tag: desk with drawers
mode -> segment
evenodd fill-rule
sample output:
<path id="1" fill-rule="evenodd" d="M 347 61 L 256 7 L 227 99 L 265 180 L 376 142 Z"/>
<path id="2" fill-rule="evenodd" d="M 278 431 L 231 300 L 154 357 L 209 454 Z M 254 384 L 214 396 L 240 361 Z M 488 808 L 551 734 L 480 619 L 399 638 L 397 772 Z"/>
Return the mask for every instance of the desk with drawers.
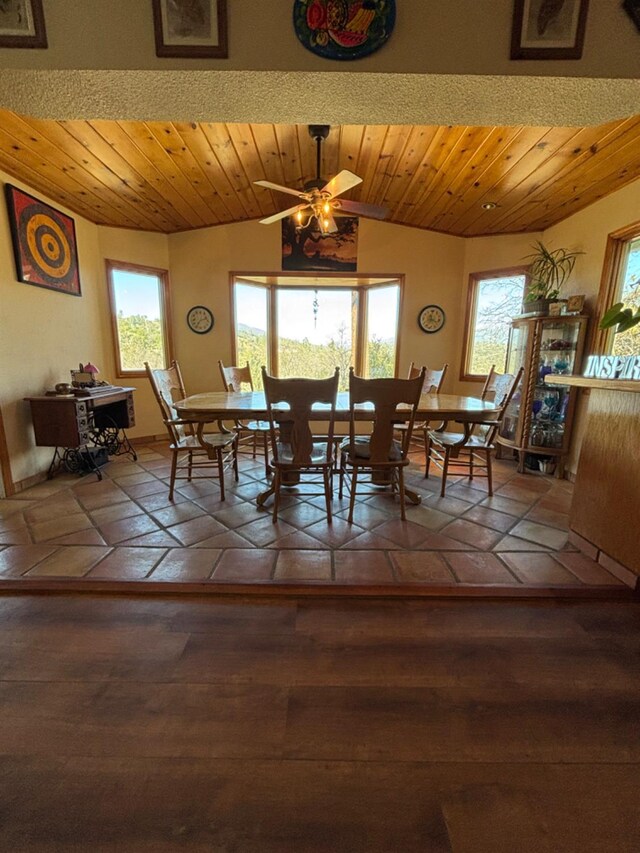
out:
<path id="1" fill-rule="evenodd" d="M 112 387 L 95 394 L 79 395 L 46 395 L 27 397 L 31 409 L 36 445 L 54 447 L 55 451 L 47 475 L 49 479 L 62 467 L 74 473 L 93 471 L 101 480 L 102 476 L 96 461 L 95 448 L 109 455 L 129 454 L 133 460 L 137 458 L 124 430 L 135 425 L 135 414 L 133 400 L 133 388 Z"/>

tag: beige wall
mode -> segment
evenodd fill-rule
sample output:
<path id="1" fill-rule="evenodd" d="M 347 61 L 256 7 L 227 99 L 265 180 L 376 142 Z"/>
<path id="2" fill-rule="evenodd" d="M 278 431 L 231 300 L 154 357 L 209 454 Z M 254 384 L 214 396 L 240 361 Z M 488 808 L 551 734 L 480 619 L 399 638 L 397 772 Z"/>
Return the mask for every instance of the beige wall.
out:
<path id="1" fill-rule="evenodd" d="M 292 28 L 292 0 L 227 0 L 229 27 L 229 59 L 158 59 L 155 54 L 151 2 L 141 0 L 46 0 L 44 7 L 49 46 L 48 50 L 0 50 L 0 66 L 21 68 L 146 69 L 185 68 L 191 70 L 212 68 L 299 71 L 345 71 L 345 63 L 319 58 L 302 47 Z M 599 0 L 590 4 L 583 59 L 570 61 L 513 61 L 509 60 L 513 0 L 401 0 L 397 4 L 397 22 L 393 35 L 383 49 L 350 65 L 357 71 L 428 73 L 636 77 L 638 72 L 637 35 L 634 25 L 622 9 L 620 0 Z"/>
<path id="2" fill-rule="evenodd" d="M 227 362 L 231 359 L 231 325 L 229 272 L 275 272 L 281 269 L 281 232 L 278 226 L 267 227 L 255 222 L 229 225 L 170 235 L 169 244 L 177 352 L 188 390 L 193 393 L 222 386 L 217 369 L 217 358 Z M 388 273 L 405 274 L 399 355 L 402 374 L 411 361 L 437 366 L 448 360 L 453 365 L 458 349 L 464 241 L 460 238 L 364 219 L 360 223 L 358 242 L 358 273 Z M 201 302 L 211 308 L 216 320 L 214 330 L 208 335 L 195 335 L 188 330 L 184 317 L 189 307 Z M 422 334 L 416 322 L 419 309 L 432 302 L 444 307 L 447 319 L 444 329 L 435 335 Z"/>
<path id="3" fill-rule="evenodd" d="M 11 461 L 11 473 L 13 481 L 18 481 L 47 468 L 53 451 L 33 447 L 33 435 L 28 404 L 22 401 L 24 396 L 41 394 L 58 382 L 70 380 L 69 370 L 89 360 L 98 365 L 104 364 L 107 348 L 104 333 L 101 293 L 102 285 L 98 227 L 74 214 L 76 230 L 82 294 L 80 298 L 17 281 L 6 205 L 3 199 L 0 203 L 0 364 L 2 368 L 0 388 L 0 401 Z M 9 182 L 30 192 L 30 188 L 0 172 L 0 185 Z"/>
<path id="4" fill-rule="evenodd" d="M 0 204 L 0 287 L 2 291 L 2 312 L 0 316 L 0 362 L 3 366 L 0 394 L 14 481 L 19 481 L 46 469 L 51 451 L 34 448 L 28 408 L 22 401 L 24 395 L 39 393 L 68 378 L 69 368 L 89 359 L 101 367 L 103 376 L 116 382 L 105 272 L 105 258 L 170 269 L 174 344 L 190 394 L 221 386 L 216 360 L 231 358 L 229 272 L 274 272 L 280 270 L 280 229 L 253 222 L 216 227 L 167 236 L 95 226 L 75 215 L 83 295 L 80 299 L 16 282 L 6 206 Z M 543 233 L 465 239 L 369 220 L 360 220 L 358 273 L 405 274 L 400 343 L 401 373 L 411 360 L 436 366 L 448 361 L 450 368 L 445 391 L 474 394 L 477 385 L 458 382 L 468 273 L 519 265 L 537 237 L 553 247 L 561 245 L 582 250 L 568 292 L 585 292 L 592 311 L 598 289 L 608 233 L 640 219 L 640 180 Z M 131 436 L 162 434 L 163 430 L 147 381 L 135 379 L 137 424 Z M 201 303 L 211 307 L 217 323 L 209 335 L 195 335 L 186 328 L 186 312 L 192 305 Z M 448 320 L 439 334 L 426 335 L 417 328 L 417 313 L 424 305 L 432 302 L 443 306 Z M 581 429 L 579 418 L 570 468 L 575 469 Z M 0 172 L 0 180 L 11 180 Z"/>

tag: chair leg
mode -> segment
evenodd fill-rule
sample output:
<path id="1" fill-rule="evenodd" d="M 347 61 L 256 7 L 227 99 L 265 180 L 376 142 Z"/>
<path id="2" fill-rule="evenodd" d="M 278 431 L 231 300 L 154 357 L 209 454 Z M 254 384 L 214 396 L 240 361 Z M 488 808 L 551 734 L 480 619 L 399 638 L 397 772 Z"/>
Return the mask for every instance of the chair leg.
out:
<path id="1" fill-rule="evenodd" d="M 274 478 L 274 504 L 273 508 L 272 521 L 274 524 L 277 522 L 280 497 L 281 477 L 281 472 L 279 468 L 276 468 Z"/>
<path id="2" fill-rule="evenodd" d="M 341 454 L 339 473 L 339 499 L 342 500 L 343 496 L 344 467 L 344 458 Z"/>
<path id="3" fill-rule="evenodd" d="M 487 480 L 488 478 L 488 495 L 491 496 L 493 495 L 492 470 L 491 463 L 491 452 L 488 448 L 486 452 Z"/>
<path id="4" fill-rule="evenodd" d="M 353 523 L 353 516 L 355 504 L 356 491 L 357 477 L 357 467 L 358 466 L 354 465 L 352 471 L 351 489 L 349 510 L 348 519 L 349 524 Z"/>
<path id="5" fill-rule="evenodd" d="M 425 428 L 424 435 L 425 461 L 425 478 L 429 478 L 429 474 L 431 459 L 431 449 L 432 445 L 431 440 L 428 435 L 427 431 Z"/>
<path id="6" fill-rule="evenodd" d="M 239 480 L 238 457 L 238 439 L 237 434 L 233 446 L 233 467 L 235 479 L 237 483 Z"/>
<path id="7" fill-rule="evenodd" d="M 445 497 L 446 481 L 448 471 L 451 448 L 447 446 L 445 449 L 445 454 L 443 463 L 442 476 L 441 493 L 441 497 Z"/>
<path id="8" fill-rule="evenodd" d="M 403 467 L 399 467 L 397 470 L 398 481 L 400 502 L 401 520 L 406 521 L 405 500 L 404 475 Z"/>
<path id="9" fill-rule="evenodd" d="M 220 482 L 221 501 L 225 501 L 225 494 L 224 471 L 223 456 L 223 452 L 221 448 L 217 448 L 216 457 L 217 455 L 217 462 L 218 474 Z"/>
<path id="10" fill-rule="evenodd" d="M 190 483 L 192 479 L 193 456 L 193 455 L 192 451 L 188 451 L 188 476 L 187 478 Z"/>
<path id="11" fill-rule="evenodd" d="M 269 461 L 268 435 L 266 432 L 263 432 L 263 447 L 265 466 L 265 477 L 267 480 L 270 474 Z"/>
<path id="12" fill-rule="evenodd" d="M 257 432 L 254 431 L 253 436 L 253 448 L 252 457 L 255 461 L 256 458 L 257 452 Z"/>
<path id="13" fill-rule="evenodd" d="M 469 456 L 470 454 L 469 463 L 469 481 L 473 480 L 474 472 L 474 453 L 472 448 L 469 448 Z"/>
<path id="14" fill-rule="evenodd" d="M 169 499 L 171 502 L 173 499 L 174 488 L 175 482 L 177 469 L 178 451 L 173 451 L 172 457 L 170 478 Z"/>
<path id="15" fill-rule="evenodd" d="M 331 503 L 332 499 L 331 478 L 331 473 L 328 468 L 324 468 L 323 470 L 325 494 L 327 517 L 328 524 L 332 522 L 332 518 Z"/>

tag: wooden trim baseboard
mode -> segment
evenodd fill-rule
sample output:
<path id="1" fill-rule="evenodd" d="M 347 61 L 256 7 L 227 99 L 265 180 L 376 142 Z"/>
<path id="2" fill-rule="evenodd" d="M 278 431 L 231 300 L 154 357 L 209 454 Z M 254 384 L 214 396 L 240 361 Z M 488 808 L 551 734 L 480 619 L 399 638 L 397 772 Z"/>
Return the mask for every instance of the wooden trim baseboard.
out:
<path id="1" fill-rule="evenodd" d="M 0 579 L 0 594 L 17 593 L 66 594 L 64 593 L 171 595 L 243 596 L 335 598 L 400 598 L 419 599 L 423 598 L 534 599 L 566 599 L 631 600 L 638 597 L 637 591 L 625 586 L 521 585 L 426 584 L 346 584 L 342 585 L 322 583 L 275 583 L 271 581 L 257 581 L 249 583 L 205 581 L 191 582 L 136 580 L 118 580 L 71 578 L 12 578 Z"/>
<path id="2" fill-rule="evenodd" d="M 2 412 L 0 407 L 0 470 L 2 478 L 4 493 L 7 497 L 15 494 L 16 488 L 12 476 L 10 459 L 4 426 Z"/>

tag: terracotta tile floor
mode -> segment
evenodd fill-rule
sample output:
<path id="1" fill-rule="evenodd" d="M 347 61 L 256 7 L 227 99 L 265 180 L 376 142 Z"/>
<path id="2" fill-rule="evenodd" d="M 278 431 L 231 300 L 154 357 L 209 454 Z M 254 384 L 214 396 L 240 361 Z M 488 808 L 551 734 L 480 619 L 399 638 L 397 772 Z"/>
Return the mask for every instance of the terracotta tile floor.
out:
<path id="1" fill-rule="evenodd" d="M 406 523 L 400 521 L 398 506 L 387 493 L 359 496 L 352 526 L 346 522 L 347 502 L 334 497 L 334 524 L 327 526 L 323 498 L 302 491 L 283 497 L 280 520 L 274 526 L 268 509 L 257 509 L 254 497 L 265 488 L 262 461 L 241 457 L 239 483 L 227 476 L 228 499 L 222 502 L 216 480 L 180 481 L 173 503 L 168 500 L 169 453 L 165 442 L 139 446 L 137 463 L 127 458 L 114 459 L 102 468 L 103 480 L 64 474 L 0 502 L 0 588 L 42 586 L 83 588 L 137 582 L 147 585 L 205 584 L 215 587 L 244 584 L 260 587 L 305 586 L 380 592 L 423 594 L 482 589 L 519 594 L 547 589 L 566 592 L 594 589 L 617 592 L 627 588 L 600 565 L 575 551 L 567 541 L 567 522 L 572 486 L 567 481 L 517 472 L 512 462 L 495 462 L 495 495 L 488 499 L 485 479 L 450 478 L 445 499 L 439 497 L 440 479 L 424 479 L 418 454 L 406 477 L 409 486 L 422 496 L 422 504 L 408 508 Z"/>

